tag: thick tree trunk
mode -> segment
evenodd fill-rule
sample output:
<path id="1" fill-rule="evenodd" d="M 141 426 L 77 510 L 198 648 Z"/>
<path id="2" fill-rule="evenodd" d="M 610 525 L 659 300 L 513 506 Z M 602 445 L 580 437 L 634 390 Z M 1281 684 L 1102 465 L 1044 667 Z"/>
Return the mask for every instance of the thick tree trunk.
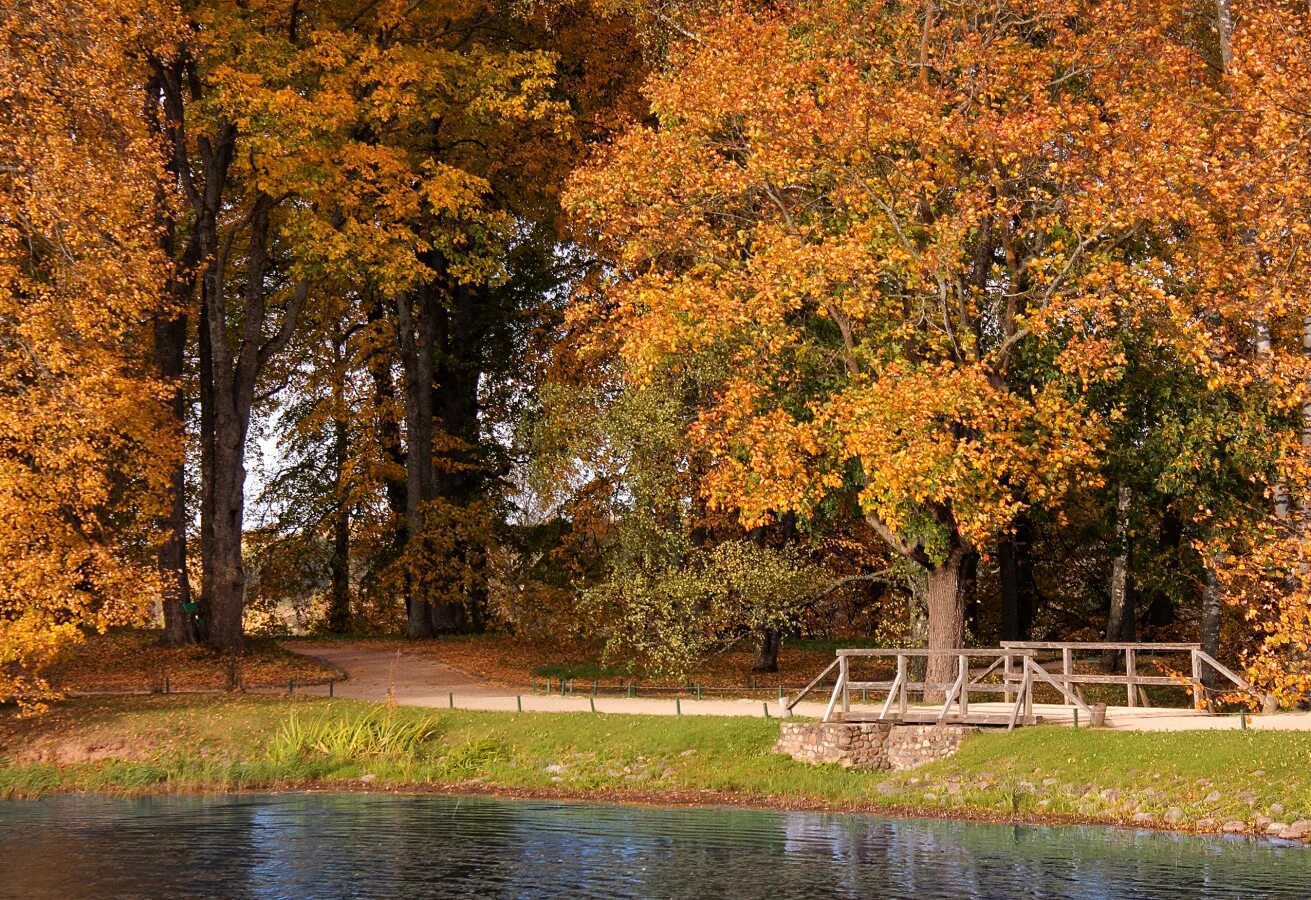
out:
<path id="1" fill-rule="evenodd" d="M 1132 489 L 1126 486 L 1120 486 L 1117 496 L 1115 532 L 1116 536 L 1117 552 L 1112 562 L 1110 585 L 1110 601 L 1105 638 L 1106 642 L 1128 642 L 1134 640 L 1136 632 L 1136 617 L 1133 601 L 1133 590 L 1131 581 L 1132 547 L 1130 532 L 1130 514 L 1132 503 Z M 1110 651 L 1103 656 L 1103 663 L 1109 668 L 1118 657 L 1118 652 Z"/>
<path id="2" fill-rule="evenodd" d="M 194 643 L 196 639 L 191 617 L 185 608 L 191 601 L 186 552 L 187 522 L 185 487 L 185 455 L 180 453 L 170 475 L 171 509 L 164 525 L 167 536 L 159 551 L 158 564 L 165 586 L 162 601 L 165 643 L 172 646 Z M 170 404 L 175 426 L 179 434 L 185 433 L 185 399 L 181 383 L 186 335 L 186 316 L 181 315 L 155 322 L 155 352 L 156 368 L 160 378 L 173 385 L 173 396 Z"/>
<path id="3" fill-rule="evenodd" d="M 456 507 L 464 507 L 477 500 L 485 477 L 478 458 L 480 415 L 478 392 L 481 370 L 482 336 L 477 323 L 478 304 L 482 298 L 480 292 L 471 286 L 452 281 L 447 286 L 449 308 L 435 310 L 434 337 L 436 354 L 433 373 L 433 411 L 439 428 L 450 444 L 436 463 L 434 493 Z M 456 547 L 456 559 L 452 561 L 474 576 L 462 600 L 433 603 L 433 628 L 436 633 L 467 633 L 482 630 L 487 591 L 480 547 Z"/>
<path id="4" fill-rule="evenodd" d="M 199 244 L 193 237 L 188 240 L 180 260 L 177 254 L 177 225 L 161 181 L 156 193 L 156 215 L 161 251 L 175 265 L 167 288 L 169 308 L 161 312 L 154 321 L 154 361 L 157 378 L 173 389 L 169 404 L 173 427 L 180 438 L 184 438 L 186 430 L 186 400 L 182 382 L 185 358 L 189 309 L 194 299 L 195 273 Z M 175 466 L 170 474 L 170 510 L 160 523 L 165 539 L 158 552 L 158 567 L 164 588 L 161 603 L 164 622 L 164 643 L 175 647 L 196 641 L 191 615 L 186 611 L 192 599 L 187 568 L 187 518 L 185 488 L 185 448 L 180 446 Z M 156 70 L 147 81 L 145 95 L 145 115 L 153 135 L 162 142 L 167 139 L 168 127 L 161 115 L 165 84 L 162 71 Z M 165 162 L 165 169 L 173 180 L 178 177 L 178 160 L 170 153 Z"/>
<path id="5" fill-rule="evenodd" d="M 245 476 L 244 457 L 249 411 L 233 404 L 230 391 L 222 389 L 221 379 L 213 399 L 214 409 L 210 496 L 213 510 L 209 536 L 208 569 L 204 576 L 209 595 L 208 626 L 210 644 L 223 653 L 239 653 L 245 650 L 243 629 L 245 576 L 243 556 L 244 497 Z"/>
<path id="6" fill-rule="evenodd" d="M 955 545 L 941 564 L 927 568 L 927 583 L 926 596 L 928 615 L 927 647 L 931 650 L 961 648 L 965 642 L 964 594 L 962 587 L 965 563 L 969 552 L 964 546 Z M 926 683 L 949 684 L 955 679 L 957 660 L 950 656 L 934 656 L 929 658 L 926 670 Z M 939 686 L 926 689 L 924 696 L 927 701 L 941 700 L 946 692 Z"/>
<path id="7" fill-rule="evenodd" d="M 194 643 L 196 639 L 191 617 L 186 608 L 191 602 L 190 584 L 187 569 L 187 521 L 185 475 L 185 453 L 180 451 L 170 474 L 171 509 L 161 524 L 166 536 L 158 552 L 158 566 L 164 585 L 162 604 L 165 644 L 172 646 Z M 175 283 L 170 292 L 175 305 L 174 313 L 158 317 L 154 324 L 154 358 L 156 372 L 161 381 L 172 386 L 170 405 L 174 428 L 179 436 L 185 435 L 185 394 L 182 386 L 187 330 L 185 307 L 187 285 Z"/>
<path id="8" fill-rule="evenodd" d="M 780 634 L 775 629 L 766 629 L 761 633 L 757 653 L 757 659 L 752 671 L 762 673 L 776 673 L 778 669 L 778 659 L 781 646 Z"/>

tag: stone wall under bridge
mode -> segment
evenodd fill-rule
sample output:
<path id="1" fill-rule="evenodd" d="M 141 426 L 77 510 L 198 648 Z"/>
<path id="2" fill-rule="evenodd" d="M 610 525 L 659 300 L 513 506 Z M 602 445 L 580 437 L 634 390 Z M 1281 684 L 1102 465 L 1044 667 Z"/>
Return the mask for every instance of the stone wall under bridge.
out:
<path id="1" fill-rule="evenodd" d="M 946 724 L 900 725 L 882 722 L 783 722 L 775 750 L 803 762 L 814 763 L 833 763 L 840 766 L 899 771 L 910 769 L 954 754 L 965 737 L 978 731 L 975 727 Z"/>

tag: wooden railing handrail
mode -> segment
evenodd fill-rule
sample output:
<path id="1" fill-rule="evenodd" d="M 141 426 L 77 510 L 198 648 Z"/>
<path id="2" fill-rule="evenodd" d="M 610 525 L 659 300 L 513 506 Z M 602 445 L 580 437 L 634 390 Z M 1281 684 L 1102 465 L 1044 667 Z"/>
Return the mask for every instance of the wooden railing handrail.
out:
<path id="1" fill-rule="evenodd" d="M 957 657 L 961 656 L 994 658 L 1010 656 L 1015 657 L 1033 655 L 1021 649 L 969 648 L 926 649 L 907 649 L 859 648 L 857 649 L 840 649 L 835 652 L 840 657 L 896 657 L 900 656 L 915 657 L 925 657 L 944 656 Z"/>
<path id="2" fill-rule="evenodd" d="M 1204 651 L 1198 643 L 1004 641 L 998 648 L 855 648 L 835 650 L 835 659 L 799 693 L 782 705 L 788 713 L 836 667 L 839 671 L 822 721 L 830 721 L 835 711 L 849 713 L 851 691 L 887 691 L 879 718 L 887 718 L 894 705 L 905 715 L 908 691 L 945 691 L 945 700 L 936 720 L 945 722 L 954 703 L 964 718 L 968 713 L 968 693 L 1003 693 L 1008 704 L 1013 693 L 1017 696 L 1010 717 L 1010 727 L 1033 716 L 1033 688 L 1040 680 L 1060 692 L 1065 705 L 1092 714 L 1078 687 L 1082 684 L 1125 685 L 1129 708 L 1150 704 L 1144 686 L 1181 686 L 1192 690 L 1197 708 L 1203 708 L 1201 670 L 1208 665 L 1240 689 L 1251 692 L 1250 684 Z M 1191 677 L 1138 675 L 1138 653 L 1149 655 L 1155 652 L 1189 652 L 1192 664 Z M 1072 663 L 1074 651 L 1123 652 L 1125 675 L 1075 673 Z M 956 680 L 946 683 L 910 680 L 907 665 L 911 658 L 955 657 Z M 897 674 L 893 681 L 853 679 L 849 662 L 854 658 L 896 658 Z M 1034 655 L 1040 651 L 1060 651 L 1061 672 L 1052 672 L 1039 665 Z M 970 659 L 993 660 L 981 673 L 971 671 Z M 998 683 L 983 683 L 1003 662 L 1005 666 Z"/>
<path id="3" fill-rule="evenodd" d="M 834 668 L 839 665 L 840 660 L 835 657 L 835 660 L 808 684 L 793 698 L 784 703 L 783 707 L 785 711 L 790 711 L 804 697 Z"/>
<path id="4" fill-rule="evenodd" d="M 1247 681 L 1236 674 L 1205 651 L 1200 649 L 1195 652 L 1199 659 L 1242 689 L 1249 692 L 1252 690 L 1250 685 Z"/>
<path id="5" fill-rule="evenodd" d="M 1005 649 L 1026 650 L 1058 650 L 1121 651 L 1128 650 L 1143 651 L 1158 650 L 1164 652 L 1187 652 L 1201 648 L 1200 643 L 1186 643 L 1182 642 L 1166 643 L 1140 642 L 1052 642 L 1030 641 L 1001 641 L 1000 646 Z"/>

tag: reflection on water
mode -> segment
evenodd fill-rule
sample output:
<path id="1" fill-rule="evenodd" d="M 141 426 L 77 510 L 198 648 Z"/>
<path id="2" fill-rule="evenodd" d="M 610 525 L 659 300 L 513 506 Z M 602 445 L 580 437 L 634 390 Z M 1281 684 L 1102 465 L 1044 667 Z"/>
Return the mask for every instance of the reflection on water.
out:
<path id="1" fill-rule="evenodd" d="M 1303 897 L 1311 896 L 1311 851 L 1270 842 L 1203 838 L 1099 828 L 1055 828 L 723 809 L 670 809 L 459 798 L 364 795 L 280 795 L 209 798 L 175 797 L 144 798 L 60 797 L 31 802 L 0 802 L 0 897 L 414 897 L 418 896 L 712 898 L 795 897 L 1060 897 L 1095 898 Z"/>

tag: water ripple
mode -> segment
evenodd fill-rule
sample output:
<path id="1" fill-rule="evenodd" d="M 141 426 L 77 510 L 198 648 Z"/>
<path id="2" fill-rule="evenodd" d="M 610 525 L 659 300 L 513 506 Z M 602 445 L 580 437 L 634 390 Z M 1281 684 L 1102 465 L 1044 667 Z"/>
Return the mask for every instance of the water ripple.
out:
<path id="1" fill-rule="evenodd" d="M 1156 898 L 1307 897 L 1311 892 L 1311 851 L 1270 842 L 1196 837 L 1100 828 L 1047 828 L 807 813 L 717 809 L 672 809 L 460 798 L 369 795 L 281 795 L 208 798 L 59 797 L 29 802 L 0 802 L 0 898 L 183 897 L 320 898 L 377 897 L 801 898 L 836 897 L 938 898 Z"/>

